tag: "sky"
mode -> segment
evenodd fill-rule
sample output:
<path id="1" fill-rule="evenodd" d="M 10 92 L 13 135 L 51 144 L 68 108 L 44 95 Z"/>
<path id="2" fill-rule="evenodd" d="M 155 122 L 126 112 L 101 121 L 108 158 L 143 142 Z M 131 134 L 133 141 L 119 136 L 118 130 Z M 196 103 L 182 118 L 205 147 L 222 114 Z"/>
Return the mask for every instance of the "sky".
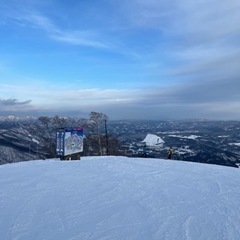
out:
<path id="1" fill-rule="evenodd" d="M 151 159 L 105 156 L 101 157 L 82 157 L 80 161 L 58 161 L 60 159 L 42 160 L 0 165 L 0 221 L 1 239 L 38 240 L 73 240 L 86 239 L 91 240 L 108 239 L 121 240 L 125 239 L 132 240 L 184 240 L 188 239 L 203 240 L 221 239 L 235 240 L 240 238 L 240 210 L 239 206 L 240 190 L 240 173 L 238 168 L 196 163 L 158 159 Z"/>
<path id="2" fill-rule="evenodd" d="M 172 119 L 203 119 L 240 120 L 240 2 L 236 0 L 130 0 L 82 0 L 78 1 L 50 0 L 0 0 L 0 116 L 14 115 L 19 116 L 51 116 L 56 115 L 74 117 L 86 117 L 92 111 L 105 113 L 111 119 L 149 119 L 153 120 Z"/>

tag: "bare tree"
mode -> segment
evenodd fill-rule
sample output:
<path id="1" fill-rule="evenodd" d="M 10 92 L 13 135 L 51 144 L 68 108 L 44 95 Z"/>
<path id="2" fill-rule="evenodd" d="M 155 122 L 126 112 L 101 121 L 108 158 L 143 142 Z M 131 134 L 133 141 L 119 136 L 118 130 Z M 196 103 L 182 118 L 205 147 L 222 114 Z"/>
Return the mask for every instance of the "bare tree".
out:
<path id="1" fill-rule="evenodd" d="M 94 154 L 103 155 L 105 147 L 107 151 L 107 144 L 105 144 L 105 136 L 106 134 L 104 130 L 104 124 L 108 120 L 108 116 L 106 114 L 95 112 L 91 112 L 89 115 L 89 119 L 80 119 L 76 120 L 71 118 L 61 117 L 57 115 L 53 117 L 49 117 L 43 116 L 38 119 L 40 122 L 39 131 L 41 134 L 42 141 L 48 157 L 55 157 L 56 138 L 56 134 L 57 130 L 61 129 L 70 128 L 80 127 L 85 129 L 84 131 L 87 136 L 84 142 L 84 150 L 85 154 Z"/>
<path id="2" fill-rule="evenodd" d="M 108 116 L 105 114 L 97 112 L 91 112 L 90 114 L 89 125 L 88 125 L 92 135 L 95 137 L 98 143 L 98 149 L 99 155 L 103 155 L 103 153 L 101 137 L 100 127 L 108 120 Z"/>
<path id="3" fill-rule="evenodd" d="M 53 126 L 53 123 L 52 118 L 46 116 L 42 116 L 37 119 L 40 121 L 41 125 L 39 126 L 40 128 L 41 133 L 42 133 L 41 137 L 43 138 L 44 145 L 46 149 L 47 153 L 49 157 L 54 157 L 55 153 L 54 146 L 54 138 L 55 130 Z"/>
<path id="4" fill-rule="evenodd" d="M 42 132 L 42 136 L 43 140 L 47 153 L 49 157 L 55 157 L 55 151 L 56 137 L 56 133 L 58 129 L 63 129 L 71 126 L 68 124 L 72 124 L 76 122 L 75 120 L 65 117 L 61 117 L 57 115 L 53 117 L 49 117 L 43 116 L 38 118 L 41 124 L 40 125 L 40 131 Z"/>

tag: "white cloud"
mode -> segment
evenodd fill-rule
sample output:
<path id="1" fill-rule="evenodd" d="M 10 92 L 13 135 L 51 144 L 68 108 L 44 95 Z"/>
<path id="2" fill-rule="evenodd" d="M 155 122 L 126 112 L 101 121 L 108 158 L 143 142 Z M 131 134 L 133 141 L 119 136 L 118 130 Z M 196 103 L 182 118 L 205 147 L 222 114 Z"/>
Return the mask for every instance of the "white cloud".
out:
<path id="1" fill-rule="evenodd" d="M 7 9 L 6 11 L 2 11 L 3 14 L 2 19 L 5 19 L 5 25 L 8 22 L 12 22 L 22 27 L 29 28 L 33 28 L 38 29 L 44 32 L 52 39 L 58 41 L 64 42 L 68 44 L 86 46 L 97 48 L 108 48 L 112 47 L 111 44 L 107 43 L 106 40 L 102 39 L 98 31 L 94 29 L 84 30 L 78 29 L 74 30 L 70 30 L 57 25 L 52 18 L 45 15 L 37 10 L 27 8 L 26 10 L 21 6 L 19 11 L 16 11 L 16 9 Z"/>
<path id="2" fill-rule="evenodd" d="M 111 49 L 111 51 L 121 52 L 123 57 L 131 55 L 135 65 L 134 72 L 127 72 L 131 68 L 124 67 L 130 63 L 117 59 L 115 63 L 121 65 L 121 70 L 126 71 L 135 81 L 130 78 L 123 79 L 124 83 L 128 81 L 135 86 L 139 76 L 152 87 L 134 90 L 100 89 L 98 82 L 95 89 L 61 88 L 40 82 L 28 85 L 19 80 L 19 85 L 0 85 L 1 98 L 7 99 L 12 98 L 23 102 L 27 99 L 32 99 L 32 105 L 44 108 L 64 108 L 73 110 L 83 108 L 100 108 L 119 115 L 134 116 L 142 115 L 142 111 L 148 110 L 148 116 L 188 116 L 194 113 L 198 115 L 219 116 L 230 115 L 235 117 L 239 103 L 240 75 L 239 70 L 240 60 L 240 5 L 239 1 L 195 0 L 165 0 L 161 1 L 155 0 L 118 0 L 114 1 L 106 0 L 102 4 L 109 4 L 103 6 L 97 16 L 88 17 L 88 20 L 93 20 L 90 25 L 87 21 L 82 24 L 81 15 L 72 16 L 80 22 L 70 25 L 68 17 L 65 23 L 59 16 L 69 12 L 63 9 L 57 14 L 59 8 L 52 10 L 55 14 L 50 11 L 43 11 L 35 5 L 19 6 L 19 4 L 12 8 L 4 6 L 0 11 L 0 24 L 14 23 L 24 28 L 43 32 L 51 40 L 73 45 L 104 49 Z M 106 65 L 111 65 L 112 58 L 108 58 Z M 104 6 L 108 7 L 109 15 L 104 10 Z M 103 20 L 100 24 L 96 24 L 96 19 Z M 98 79 L 104 79 L 100 75 Z"/>
<path id="3" fill-rule="evenodd" d="M 141 89 L 132 90 L 126 89 L 122 90 L 114 89 L 68 89 L 63 87 L 59 88 L 55 86 L 36 86 L 32 85 L 25 88 L 7 85 L 7 88 L 15 91 L 14 94 L 19 102 L 26 103 L 20 108 L 13 104 L 0 109 L 2 114 L 12 111 L 16 114 L 24 112 L 28 114 L 31 111 L 32 115 L 57 114 L 67 114 L 74 116 L 83 112 L 88 113 L 93 110 L 103 112 L 110 116 L 111 119 L 128 118 L 155 119 L 184 118 L 201 118 L 203 117 L 211 119 L 235 119 L 239 118 L 238 110 L 240 106 L 240 100 L 235 101 L 231 100 L 227 101 L 221 101 L 220 92 L 216 101 L 211 101 L 211 94 L 216 98 L 216 93 L 210 91 L 206 97 L 206 91 L 200 84 L 194 91 L 190 85 L 188 89 L 180 86 L 175 86 L 156 89 L 145 89 L 144 93 Z M 32 100 L 30 105 L 26 98 Z M 205 97 L 208 100 L 204 101 Z"/>
<path id="4" fill-rule="evenodd" d="M 102 48 L 109 48 L 113 47 L 108 43 L 104 43 L 106 42 L 104 41 L 93 40 L 98 38 L 95 33 L 88 31 L 75 31 L 69 32 L 61 31 L 63 32 L 58 31 L 57 33 L 50 34 L 51 38 L 56 40 L 74 45 L 89 46 L 89 47 Z"/>

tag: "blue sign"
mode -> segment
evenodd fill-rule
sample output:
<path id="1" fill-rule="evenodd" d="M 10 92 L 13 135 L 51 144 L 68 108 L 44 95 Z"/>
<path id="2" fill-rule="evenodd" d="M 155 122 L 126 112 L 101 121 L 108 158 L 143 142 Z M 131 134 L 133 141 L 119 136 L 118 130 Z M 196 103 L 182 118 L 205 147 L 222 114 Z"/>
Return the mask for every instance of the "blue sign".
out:
<path id="1" fill-rule="evenodd" d="M 81 128 L 74 128 L 72 129 L 67 129 L 58 131 L 56 137 L 57 142 L 56 147 L 56 152 L 57 156 L 65 156 L 81 152 L 83 152 L 83 129 Z"/>
<path id="2" fill-rule="evenodd" d="M 64 137 L 65 133 L 64 130 L 60 130 L 62 131 L 58 131 L 56 134 L 56 155 L 59 156 L 64 156 Z"/>

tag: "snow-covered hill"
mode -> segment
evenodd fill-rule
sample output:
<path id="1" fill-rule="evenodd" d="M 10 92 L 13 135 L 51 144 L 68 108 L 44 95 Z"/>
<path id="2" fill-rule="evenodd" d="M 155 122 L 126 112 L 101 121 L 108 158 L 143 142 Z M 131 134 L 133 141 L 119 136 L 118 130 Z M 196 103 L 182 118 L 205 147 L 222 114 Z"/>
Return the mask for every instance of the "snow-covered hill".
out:
<path id="1" fill-rule="evenodd" d="M 81 161 L 59 161 L 58 159 L 33 161 L 10 164 L 0 166 L 0 240 L 96 240 L 154 240 L 168 239 L 175 240 L 182 240 L 191 239 L 195 240 L 220 239 L 233 240 L 240 239 L 240 210 L 239 206 L 240 192 L 240 170 L 236 168 L 177 161 L 118 157 L 83 157 Z"/>

